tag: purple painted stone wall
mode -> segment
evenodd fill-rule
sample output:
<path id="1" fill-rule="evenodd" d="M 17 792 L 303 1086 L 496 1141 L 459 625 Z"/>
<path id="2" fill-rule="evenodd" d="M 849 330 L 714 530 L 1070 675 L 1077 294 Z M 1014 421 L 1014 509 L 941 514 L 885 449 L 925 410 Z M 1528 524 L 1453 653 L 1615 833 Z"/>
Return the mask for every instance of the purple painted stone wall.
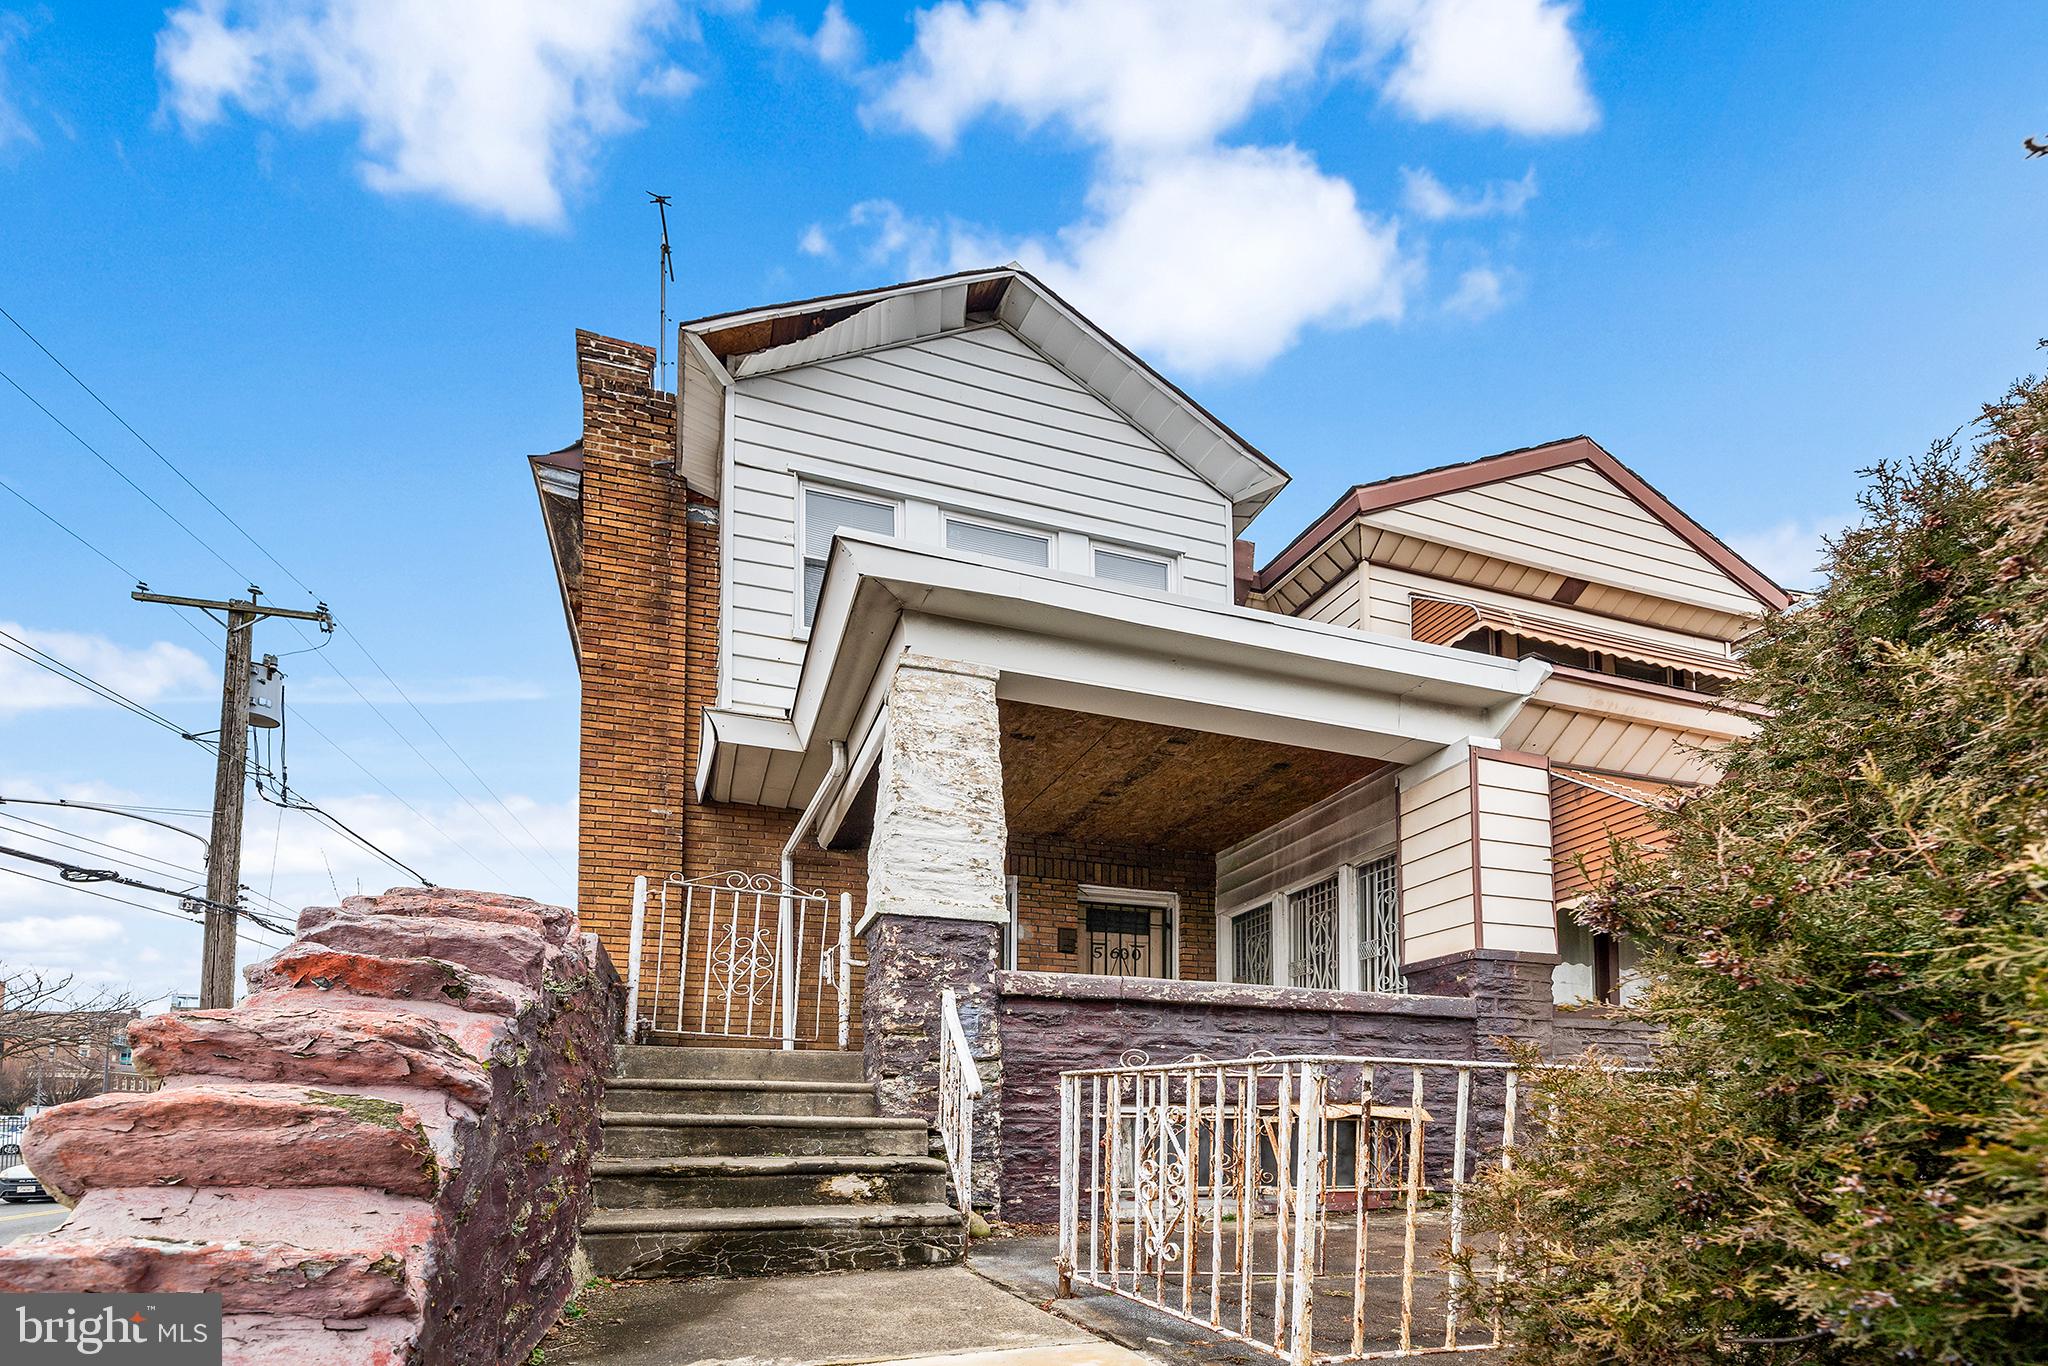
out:
<path id="1" fill-rule="evenodd" d="M 963 1028 L 985 1087 L 974 1114 L 973 1204 L 987 1208 L 994 1205 L 1004 1117 L 1004 1063 L 997 1026 L 996 978 L 1002 927 L 986 922 L 883 914 L 875 916 L 862 930 L 867 966 L 862 995 L 865 1075 L 875 1084 L 882 1114 L 936 1120 L 941 993 L 950 986 L 957 995 Z"/>
<path id="2" fill-rule="evenodd" d="M 1065 974 L 1006 972 L 996 974 L 1004 1085 L 1001 1163 L 1001 1211 L 1006 1219 L 1037 1224 L 1057 1220 L 1059 1075 L 1062 1070 L 1115 1065 L 1130 1050 L 1141 1050 L 1155 1063 L 1196 1055 L 1222 1060 L 1260 1051 L 1454 1059 L 1474 1057 L 1474 1021 L 1480 1007 L 1471 999 L 1282 989 L 1202 982 L 1123 979 Z"/>

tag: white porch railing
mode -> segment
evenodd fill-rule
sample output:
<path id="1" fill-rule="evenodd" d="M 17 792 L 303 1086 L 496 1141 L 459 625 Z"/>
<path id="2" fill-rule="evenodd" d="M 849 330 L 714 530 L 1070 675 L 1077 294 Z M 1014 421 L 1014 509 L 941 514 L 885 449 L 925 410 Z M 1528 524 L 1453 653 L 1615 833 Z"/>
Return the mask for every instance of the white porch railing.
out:
<path id="1" fill-rule="evenodd" d="M 983 1084 L 962 1024 L 955 992 L 950 987 L 942 991 L 939 1047 L 938 1122 L 950 1179 L 963 1219 L 971 1209 L 973 1112 L 975 1102 L 982 1094 Z"/>
<path id="2" fill-rule="evenodd" d="M 1512 1064 L 1324 1055 L 1130 1064 L 1065 1072 L 1061 1078 L 1059 1276 L 1063 1295 L 1077 1282 L 1136 1302 L 1301 1366 L 1480 1350 L 1499 1345 L 1498 1324 L 1468 1322 L 1452 1258 L 1465 1249 L 1464 1188 L 1480 1161 L 1512 1165 L 1519 1077 Z"/>
<path id="3" fill-rule="evenodd" d="M 774 875 L 736 870 L 694 879 L 668 877 L 651 891 L 647 878 L 635 878 L 629 939 L 627 1039 L 631 1043 L 651 1031 L 703 1037 L 779 1041 L 784 1049 L 835 1037 L 838 1048 L 848 1047 L 851 1021 L 851 897 L 839 895 L 836 933 L 826 892 L 792 887 Z M 652 974 L 642 967 L 651 952 Z"/>

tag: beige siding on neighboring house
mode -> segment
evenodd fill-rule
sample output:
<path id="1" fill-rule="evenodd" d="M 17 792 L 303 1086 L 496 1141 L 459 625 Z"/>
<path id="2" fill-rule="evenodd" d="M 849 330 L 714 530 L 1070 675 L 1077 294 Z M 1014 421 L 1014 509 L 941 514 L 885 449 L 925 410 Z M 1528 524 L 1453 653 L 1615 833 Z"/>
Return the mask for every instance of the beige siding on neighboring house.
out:
<path id="1" fill-rule="evenodd" d="M 731 390 L 733 484 L 726 507 L 732 541 L 729 701 L 744 706 L 783 708 L 792 696 L 803 648 L 795 628 L 798 489 L 806 479 L 1048 531 L 1079 534 L 1109 548 L 1130 546 L 1176 557 L 1179 592 L 1217 602 L 1231 598 L 1231 509 L 1224 497 L 1111 408 L 1005 328 L 989 326 L 739 380 Z M 898 535 L 917 533 L 899 517 Z"/>
<path id="2" fill-rule="evenodd" d="M 1422 499 L 1369 514 L 1367 524 L 1442 545 L 1699 608 L 1737 615 L 1754 614 L 1759 604 L 1705 557 L 1592 468 L 1575 464 Z"/>
<path id="3" fill-rule="evenodd" d="M 1469 764 L 1455 763 L 1401 791 L 1399 800 L 1401 908 L 1404 963 L 1414 963 L 1476 948 L 1471 843 L 1473 824 Z"/>
<path id="4" fill-rule="evenodd" d="M 1548 769 L 1540 765 L 1503 759 L 1484 751 L 1476 751 L 1473 764 L 1479 825 L 1476 863 L 1479 877 L 1483 948 L 1548 953 L 1557 951 L 1551 868 L 1551 819 Z"/>
<path id="5" fill-rule="evenodd" d="M 1503 735 L 1504 746 L 1546 756 L 1559 764 L 1639 775 L 1645 778 L 1684 783 L 1712 781 L 1719 773 L 1711 752 L 1726 741 L 1708 733 L 1625 718 L 1564 709 L 1533 701 L 1516 716 Z"/>
<path id="6" fill-rule="evenodd" d="M 1334 625 L 1356 628 L 1362 614 L 1362 603 L 1366 590 L 1367 566 L 1360 564 L 1341 575 L 1293 616 Z"/>

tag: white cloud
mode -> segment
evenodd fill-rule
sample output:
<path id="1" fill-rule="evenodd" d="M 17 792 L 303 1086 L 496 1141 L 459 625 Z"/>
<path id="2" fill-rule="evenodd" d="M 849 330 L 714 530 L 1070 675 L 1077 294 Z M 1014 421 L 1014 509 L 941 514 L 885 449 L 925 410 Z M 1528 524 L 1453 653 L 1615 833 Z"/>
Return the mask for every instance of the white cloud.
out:
<path id="1" fill-rule="evenodd" d="M 1582 53 L 1571 27 L 1577 5 L 1546 0 L 1366 0 L 1375 34 L 1396 51 L 1393 67 L 1385 79 L 1384 94 L 1395 107 L 1417 119 L 1502 129 L 1527 135 L 1583 133 L 1597 124 L 1600 113 L 1587 84 Z"/>
<path id="2" fill-rule="evenodd" d="M 15 81 L 11 60 L 20 40 L 28 31 L 28 21 L 19 15 L 0 13 L 0 152 L 15 144 L 34 145 L 38 140 L 14 93 Z"/>
<path id="3" fill-rule="evenodd" d="M 670 64 L 657 69 L 642 79 L 638 87 L 639 93 L 654 98 L 679 101 L 695 91 L 700 82 L 700 77 L 680 65 Z"/>
<path id="4" fill-rule="evenodd" d="M 1307 329 L 1400 318 L 1416 270 L 1391 220 L 1364 211 L 1352 186 L 1294 146 L 1226 146 L 1220 140 L 1266 102 L 1321 79 L 1386 79 L 1389 100 L 1411 115 L 1553 133 L 1590 125 L 1595 116 L 1567 4 L 1541 0 L 944 0 L 915 14 L 913 46 L 895 65 L 869 73 L 867 120 L 910 130 L 945 149 L 981 117 L 1007 117 L 1028 130 L 1056 126 L 1098 150 L 1083 218 L 1049 235 L 1017 237 L 908 214 L 887 200 L 857 206 L 848 223 L 868 229 L 871 259 L 887 259 L 914 275 L 1017 258 L 1121 339 L 1181 369 L 1212 372 L 1253 370 L 1288 348 Z M 1520 212 L 1535 193 L 1534 168 L 1524 178 L 1460 195 L 1425 170 L 1410 172 L 1409 208 L 1424 221 Z M 1451 303 L 1468 317 L 1500 306 L 1507 277 L 1482 268 L 1467 273 Z"/>
<path id="5" fill-rule="evenodd" d="M 1403 202 L 1408 212 L 1426 221 L 1437 221 L 1519 215 L 1537 193 L 1536 173 L 1533 165 L 1519 180 L 1489 182 L 1476 191 L 1459 191 L 1447 186 L 1427 168 L 1403 168 Z"/>
<path id="6" fill-rule="evenodd" d="M 1498 311 L 1506 302 L 1508 282 L 1502 273 L 1490 267 L 1476 266 L 1463 271 L 1454 288 L 1442 305 L 1444 312 L 1469 320 L 1477 320 Z"/>
<path id="7" fill-rule="evenodd" d="M 568 6 L 549 0 L 440 0 L 436 3 L 391 4 L 373 0 L 194 0 L 171 12 L 157 42 L 166 108 L 189 133 L 223 120 L 229 106 L 298 127 L 340 122 L 358 127 L 364 181 L 382 193 L 428 193 L 516 223 L 554 225 L 563 215 L 563 190 L 585 178 L 599 139 L 633 124 L 620 98 L 650 79 L 658 93 L 684 94 L 688 74 L 658 61 L 656 38 L 678 20 L 674 0 L 588 0 Z"/>
<path id="8" fill-rule="evenodd" d="M 835 254 L 831 239 L 821 223 L 812 222 L 799 237 L 798 250 L 805 255 L 820 258 L 830 258 Z"/>
<path id="9" fill-rule="evenodd" d="M 145 704 L 174 699 L 199 699 L 218 694 L 218 669 L 182 646 L 162 640 L 140 648 L 121 645 L 99 634 L 35 630 L 10 621 L 0 621 L 0 629 L 47 653 L 118 692 Z M 0 719 L 15 713 L 65 708 L 111 706 L 93 694 L 19 655 L 11 644 L 0 652 Z"/>
<path id="10" fill-rule="evenodd" d="M 25 950 L 41 951 L 53 946 L 80 948 L 105 944 L 122 936 L 122 925 L 112 917 L 101 915 L 71 914 L 58 916 L 46 915 L 28 915 L 0 920 L 0 952 L 19 953 Z"/>
<path id="11" fill-rule="evenodd" d="M 1283 84 L 1310 76 L 1340 22 L 1341 8 L 1309 0 L 947 0 L 916 14 L 914 47 L 866 109 L 870 116 L 911 129 L 942 146 L 950 146 L 965 126 L 984 113 L 1007 113 L 1032 128 L 1057 120 L 1088 140 L 1123 151 L 1185 149 L 1209 142 L 1245 117 L 1259 100 Z"/>
<path id="12" fill-rule="evenodd" d="M 1199 373 L 1254 370 L 1285 350 L 1310 326 L 1340 326 L 1401 316 L 1412 270 L 1399 245 L 1396 229 L 1362 210 L 1348 181 L 1325 174 L 1304 151 L 1285 147 L 1206 150 L 1153 160 L 1100 181 L 1090 193 L 1088 216 L 1051 237 L 1009 241 L 984 229 L 914 220 L 885 200 L 858 206 L 853 222 L 874 228 L 878 250 L 914 274 L 1018 260 L 1123 342 L 1172 366 Z"/>
<path id="13" fill-rule="evenodd" d="M 857 66 L 864 56 L 865 42 L 862 33 L 847 17 L 838 0 L 829 0 L 819 26 L 811 41 L 813 50 L 820 61 L 828 67 L 845 69 Z"/>
<path id="14" fill-rule="evenodd" d="M 1782 586 L 1797 590 L 1812 590 L 1820 587 L 1826 552 L 1822 539 L 1839 533 L 1850 521 L 1845 517 L 1784 520 L 1770 527 L 1728 537 L 1729 546 Z"/>

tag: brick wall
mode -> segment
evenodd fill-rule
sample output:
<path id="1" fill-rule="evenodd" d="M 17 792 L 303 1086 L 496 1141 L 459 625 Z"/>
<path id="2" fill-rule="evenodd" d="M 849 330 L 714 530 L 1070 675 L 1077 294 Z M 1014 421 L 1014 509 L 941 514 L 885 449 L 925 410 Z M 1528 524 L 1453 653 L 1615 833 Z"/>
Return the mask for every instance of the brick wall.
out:
<path id="1" fill-rule="evenodd" d="M 584 396 L 582 515 L 583 591 L 580 597 L 582 704 L 578 913 L 621 965 L 628 954 L 632 881 L 636 875 L 698 878 L 728 871 L 774 874 L 798 811 L 699 802 L 694 795 L 704 709 L 716 704 L 720 591 L 718 503 L 688 488 L 674 472 L 677 413 L 675 396 L 653 388 L 653 349 L 578 331 L 578 374 Z M 851 893 L 856 920 L 865 904 L 865 852 L 825 853 L 808 840 L 794 863 L 797 885 L 829 893 L 829 922 L 806 926 L 806 993 L 814 992 L 818 956 L 836 937 L 839 893 Z M 664 971 L 657 981 L 655 936 L 651 928 L 643 949 L 641 1009 L 666 1027 L 675 1023 L 677 985 L 673 942 L 660 954 Z M 818 1017 L 806 996 L 802 1030 L 836 1038 L 836 1002 L 826 1000 Z M 688 960 L 701 973 L 704 946 L 694 934 Z M 852 1033 L 861 1033 L 857 993 Z"/>
<path id="2" fill-rule="evenodd" d="M 1087 943 L 1077 888 L 1085 884 L 1178 893 L 1179 899 L 1179 978 L 1208 981 L 1215 977 L 1214 856 L 1125 845 L 1083 843 L 1051 836 L 1018 836 L 1010 841 L 1006 871 L 1017 878 L 1019 910 L 1018 968 L 1026 971 L 1079 972 Z M 1077 952 L 1062 952 L 1058 946 L 1061 928 L 1076 929 Z"/>

